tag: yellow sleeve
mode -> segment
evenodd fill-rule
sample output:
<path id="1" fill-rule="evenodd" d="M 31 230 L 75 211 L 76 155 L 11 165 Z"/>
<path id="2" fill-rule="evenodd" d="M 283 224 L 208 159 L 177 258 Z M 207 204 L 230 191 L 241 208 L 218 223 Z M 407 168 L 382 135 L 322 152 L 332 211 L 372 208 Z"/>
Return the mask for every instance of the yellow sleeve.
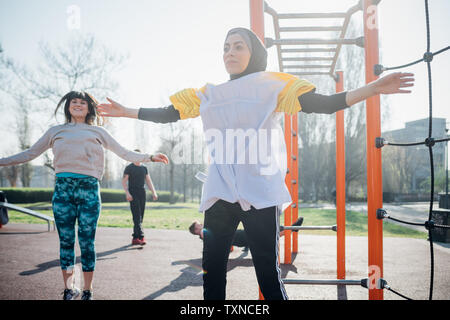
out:
<path id="1" fill-rule="evenodd" d="M 299 112 L 302 108 L 298 98 L 305 93 L 309 92 L 316 88 L 313 84 L 306 80 L 300 79 L 297 77 L 290 74 L 273 72 L 272 75 L 281 81 L 285 82 L 286 84 L 282 91 L 280 92 L 278 96 L 276 112 L 284 112 L 292 115 Z"/>
<path id="2" fill-rule="evenodd" d="M 199 98 L 196 93 L 200 91 L 204 93 L 206 87 L 202 87 L 201 89 L 185 89 L 178 92 L 171 96 L 170 95 L 170 99 L 175 109 L 179 111 L 180 115 L 180 119 L 194 118 L 200 115 L 199 111 L 201 102 Z"/>

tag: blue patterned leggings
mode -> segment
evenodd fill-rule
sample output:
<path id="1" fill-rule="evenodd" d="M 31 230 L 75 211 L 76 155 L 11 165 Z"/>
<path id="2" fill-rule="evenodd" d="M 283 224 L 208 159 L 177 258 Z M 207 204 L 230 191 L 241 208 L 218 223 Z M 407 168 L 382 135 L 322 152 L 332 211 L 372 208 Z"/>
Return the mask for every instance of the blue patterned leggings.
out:
<path id="1" fill-rule="evenodd" d="M 60 259 L 61 269 L 65 270 L 72 268 L 75 264 L 75 224 L 78 219 L 78 238 L 81 254 L 82 271 L 87 272 L 94 271 L 96 260 L 95 243 L 94 245 L 97 223 L 101 208 L 101 203 L 98 180 L 92 177 L 84 178 L 65 178 L 57 177 L 52 201 L 54 217 L 58 232 L 60 241 Z"/>

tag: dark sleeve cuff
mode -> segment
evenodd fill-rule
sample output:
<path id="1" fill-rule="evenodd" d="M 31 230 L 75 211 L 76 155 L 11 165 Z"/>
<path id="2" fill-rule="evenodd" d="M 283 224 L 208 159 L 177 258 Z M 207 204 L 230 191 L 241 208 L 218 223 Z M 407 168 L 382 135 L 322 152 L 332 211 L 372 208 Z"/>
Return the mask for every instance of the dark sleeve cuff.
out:
<path id="1" fill-rule="evenodd" d="M 338 111 L 349 107 L 346 102 L 346 91 L 339 93 L 331 95 L 326 95 L 318 94 L 313 91 L 306 93 L 299 97 L 299 101 L 303 112 L 310 113 L 332 114 Z"/>
<path id="2" fill-rule="evenodd" d="M 151 121 L 157 123 L 166 123 L 175 122 L 180 120 L 180 116 L 179 111 L 175 109 L 173 105 L 161 108 L 140 108 L 138 114 L 138 119 L 146 121 Z"/>

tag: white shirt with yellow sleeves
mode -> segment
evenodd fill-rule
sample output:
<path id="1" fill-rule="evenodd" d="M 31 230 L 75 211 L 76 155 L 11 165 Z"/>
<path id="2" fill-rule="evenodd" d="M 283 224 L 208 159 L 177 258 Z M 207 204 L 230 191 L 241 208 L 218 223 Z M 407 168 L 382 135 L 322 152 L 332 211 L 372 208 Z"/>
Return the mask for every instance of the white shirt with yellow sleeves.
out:
<path id="1" fill-rule="evenodd" d="M 209 84 L 200 89 L 185 89 L 170 97 L 171 102 L 179 112 L 181 120 L 201 116 L 207 145 L 210 153 L 210 161 L 207 178 L 203 186 L 201 201 L 199 212 L 209 209 L 219 199 L 232 203 L 238 202 L 244 211 L 248 211 L 251 206 L 258 209 L 274 206 L 279 206 L 282 211 L 291 203 L 291 197 L 285 184 L 286 166 L 286 148 L 280 120 L 283 112 L 293 114 L 302 110 L 298 97 L 314 89 L 314 85 L 289 74 L 273 72 L 257 72 L 216 86 Z"/>

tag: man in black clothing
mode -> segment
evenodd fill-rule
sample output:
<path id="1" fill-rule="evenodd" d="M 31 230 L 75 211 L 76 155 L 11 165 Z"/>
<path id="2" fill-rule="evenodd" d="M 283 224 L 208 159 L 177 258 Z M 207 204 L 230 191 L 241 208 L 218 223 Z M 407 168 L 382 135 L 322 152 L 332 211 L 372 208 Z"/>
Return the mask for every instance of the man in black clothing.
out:
<path id="1" fill-rule="evenodd" d="M 147 168 L 139 162 L 130 164 L 125 168 L 122 185 L 126 193 L 127 200 L 130 201 L 130 208 L 132 213 L 134 226 L 133 231 L 133 237 L 132 244 L 134 245 L 138 244 L 145 245 L 146 243 L 142 226 L 146 201 L 145 182 L 153 195 L 153 200 L 156 201 L 158 197 L 149 174 Z M 139 150 L 135 150 L 136 152 L 140 152 Z"/>

